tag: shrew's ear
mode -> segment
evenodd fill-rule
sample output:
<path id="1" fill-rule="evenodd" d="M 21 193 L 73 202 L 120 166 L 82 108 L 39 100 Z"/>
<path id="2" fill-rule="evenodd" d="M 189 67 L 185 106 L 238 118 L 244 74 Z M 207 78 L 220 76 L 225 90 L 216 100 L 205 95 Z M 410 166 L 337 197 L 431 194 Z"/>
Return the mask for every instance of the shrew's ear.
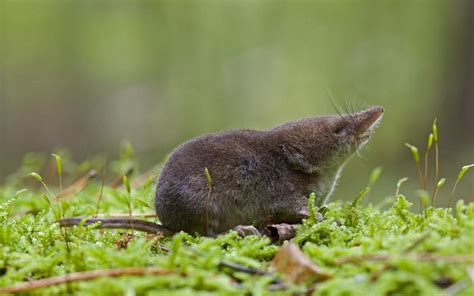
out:
<path id="1" fill-rule="evenodd" d="M 287 144 L 280 144 L 280 150 L 284 157 L 291 166 L 295 169 L 303 172 L 308 174 L 312 174 L 319 170 L 317 166 L 310 163 L 307 159 L 295 145 Z"/>

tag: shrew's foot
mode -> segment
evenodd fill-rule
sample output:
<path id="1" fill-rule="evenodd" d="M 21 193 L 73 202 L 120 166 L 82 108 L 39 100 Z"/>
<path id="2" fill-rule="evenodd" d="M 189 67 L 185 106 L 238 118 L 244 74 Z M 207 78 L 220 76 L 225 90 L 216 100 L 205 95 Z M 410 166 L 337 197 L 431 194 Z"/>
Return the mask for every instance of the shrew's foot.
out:
<path id="1" fill-rule="evenodd" d="M 260 236 L 261 234 L 254 226 L 248 225 L 239 225 L 235 227 L 234 228 L 233 230 L 237 231 L 238 234 L 242 237 L 244 237 L 252 235 L 256 235 Z"/>

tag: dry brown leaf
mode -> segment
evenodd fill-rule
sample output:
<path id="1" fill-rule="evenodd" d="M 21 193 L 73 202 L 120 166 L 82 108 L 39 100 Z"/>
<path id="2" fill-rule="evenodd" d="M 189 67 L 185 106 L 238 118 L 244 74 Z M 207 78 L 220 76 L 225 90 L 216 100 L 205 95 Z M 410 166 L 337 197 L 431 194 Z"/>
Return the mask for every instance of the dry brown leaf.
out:
<path id="1" fill-rule="evenodd" d="M 150 177 L 153 177 L 155 180 L 156 182 L 157 177 L 158 176 L 152 173 L 154 172 L 150 170 L 138 176 L 132 180 L 132 187 L 136 188 L 144 185 Z"/>
<path id="2" fill-rule="evenodd" d="M 285 282 L 289 283 L 300 284 L 309 281 L 321 282 L 330 279 L 332 275 L 324 271 L 310 260 L 299 248 L 296 244 L 289 243 L 282 246 L 271 262 L 269 269 L 272 272 L 278 272 L 282 274 Z"/>
<path id="3" fill-rule="evenodd" d="M 289 224 L 284 223 L 280 224 L 277 224 L 267 225 L 264 230 L 266 236 L 268 236 L 273 242 L 277 242 L 280 243 L 286 240 L 289 240 L 295 237 L 297 228 L 301 225 L 299 224 Z"/>
<path id="4" fill-rule="evenodd" d="M 76 193 L 80 191 L 89 183 L 90 179 L 91 179 L 97 176 L 96 170 L 92 170 L 80 178 L 71 185 L 65 189 L 57 195 L 57 198 L 64 198 L 69 197 Z"/>
<path id="5" fill-rule="evenodd" d="M 123 185 L 123 176 L 125 176 L 130 177 L 133 172 L 133 168 L 129 168 L 125 173 L 126 174 L 118 176 L 113 180 L 112 180 L 109 186 L 113 188 L 117 188 Z"/>

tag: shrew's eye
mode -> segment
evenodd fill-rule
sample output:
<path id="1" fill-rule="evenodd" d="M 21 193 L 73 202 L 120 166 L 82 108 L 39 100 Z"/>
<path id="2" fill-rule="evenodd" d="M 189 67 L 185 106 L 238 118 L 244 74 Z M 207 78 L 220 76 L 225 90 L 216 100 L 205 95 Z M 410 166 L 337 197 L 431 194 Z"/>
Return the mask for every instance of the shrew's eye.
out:
<path id="1" fill-rule="evenodd" d="M 334 132 L 333 130 L 334 134 L 338 134 L 342 133 L 342 132 L 344 128 L 344 126 L 337 126 L 334 130 Z"/>

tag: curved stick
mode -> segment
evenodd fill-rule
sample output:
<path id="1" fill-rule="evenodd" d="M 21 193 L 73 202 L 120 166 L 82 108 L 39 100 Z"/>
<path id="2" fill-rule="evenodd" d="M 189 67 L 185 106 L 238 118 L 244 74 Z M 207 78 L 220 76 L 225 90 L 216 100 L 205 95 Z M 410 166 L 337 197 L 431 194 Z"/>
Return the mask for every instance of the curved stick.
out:
<path id="1" fill-rule="evenodd" d="M 87 219 L 83 218 L 67 218 L 58 221 L 61 227 L 70 227 L 78 225 L 82 225 L 86 226 L 94 224 L 100 222 L 99 228 L 112 229 L 131 229 L 145 232 L 153 234 L 161 233 L 165 236 L 169 236 L 176 233 L 162 225 L 155 223 L 147 221 L 135 219 L 121 218 L 91 218 Z"/>

